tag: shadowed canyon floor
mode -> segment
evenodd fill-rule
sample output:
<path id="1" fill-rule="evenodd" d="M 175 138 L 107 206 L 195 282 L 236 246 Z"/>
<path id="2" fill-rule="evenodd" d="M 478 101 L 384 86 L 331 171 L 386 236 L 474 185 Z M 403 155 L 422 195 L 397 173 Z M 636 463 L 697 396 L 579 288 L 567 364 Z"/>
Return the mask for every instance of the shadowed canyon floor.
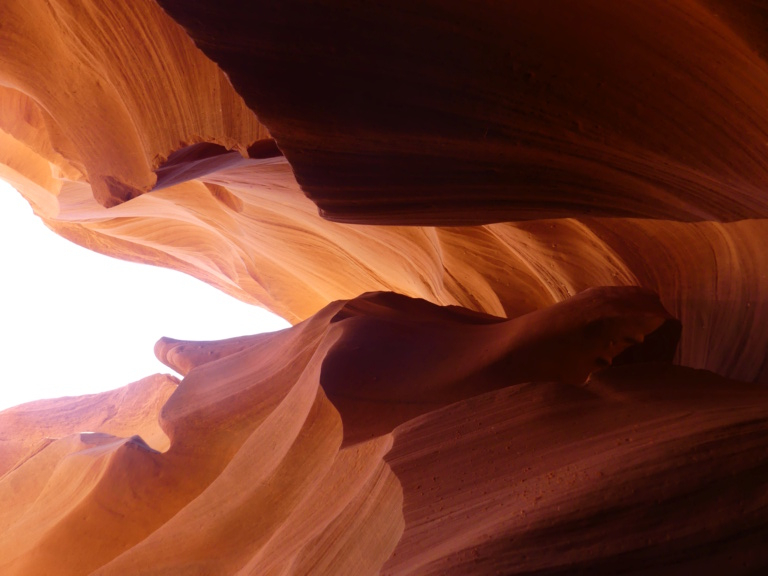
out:
<path id="1" fill-rule="evenodd" d="M 768 193 L 768 3 L 761 0 L 609 0 L 514 2 L 426 0 L 382 4 L 333 0 L 241 3 L 226 0 L 6 0 L 0 4 L 0 175 L 19 190 L 47 226 L 76 243 L 108 255 L 180 270 L 289 319 L 293 329 L 211 343 L 159 340 L 155 354 L 185 378 L 155 375 L 108 394 L 36 402 L 0 412 L 0 574 L 406 575 L 441 574 L 763 574 L 768 568 L 768 466 L 765 462 L 768 415 Z"/>

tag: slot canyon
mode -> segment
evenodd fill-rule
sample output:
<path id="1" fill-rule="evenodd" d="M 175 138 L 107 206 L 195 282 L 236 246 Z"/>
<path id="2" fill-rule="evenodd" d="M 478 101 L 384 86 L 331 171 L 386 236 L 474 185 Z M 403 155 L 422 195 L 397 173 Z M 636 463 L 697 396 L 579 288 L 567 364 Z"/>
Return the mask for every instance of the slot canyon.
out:
<path id="1" fill-rule="evenodd" d="M 286 330 L 205 342 L 159 339 L 153 352 L 182 378 L 159 373 L 102 394 L 35 401 L 0 412 L 0 573 L 4 576 L 164 575 L 355 576 L 621 574 L 766 574 L 768 557 L 768 0 L 409 1 L 289 0 L 3 0 L 0 4 L 0 178 L 14 185 L 49 229 L 73 242 L 108 256 L 181 271 L 291 322 Z M 153 298 L 151 285 L 135 298 Z"/>

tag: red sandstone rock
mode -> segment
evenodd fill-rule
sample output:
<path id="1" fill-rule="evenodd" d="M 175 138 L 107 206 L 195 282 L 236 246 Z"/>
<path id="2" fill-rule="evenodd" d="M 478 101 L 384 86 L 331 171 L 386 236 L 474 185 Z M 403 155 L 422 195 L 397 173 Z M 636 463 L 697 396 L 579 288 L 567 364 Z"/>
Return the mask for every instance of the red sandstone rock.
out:
<path id="1" fill-rule="evenodd" d="M 298 325 L 282 333 L 203 343 L 160 340 L 156 355 L 186 377 L 181 384 L 157 376 L 105 395 L 34 403 L 0 413 L 0 571 L 4 574 L 264 574 L 761 573 L 766 569 L 765 447 L 768 322 L 766 163 L 766 10 L 760 2 L 707 0 L 499 3 L 426 0 L 405 5 L 295 0 L 251 3 L 154 1 L 10 0 L 0 6 L 0 176 L 14 183 L 50 229 L 105 254 L 185 271 L 239 298 L 271 308 Z"/>
<path id="2" fill-rule="evenodd" d="M 630 556 L 637 572 L 700 567 L 699 547 L 714 545 L 708 563 L 726 569 L 734 549 L 750 551 L 750 568 L 768 561 L 753 539 L 765 530 L 763 483 L 766 479 L 759 455 L 765 448 L 766 394 L 760 387 L 664 364 L 627 365 L 586 376 L 628 346 L 633 346 L 670 319 L 651 294 L 634 288 L 591 290 L 558 305 L 510 321 L 383 293 L 332 304 L 308 321 L 281 332 L 207 343 L 164 341 L 158 344 L 159 356 L 185 368 L 186 376 L 160 411 L 160 424 L 172 442 L 162 454 L 151 449 L 137 435 L 130 439 L 98 434 L 64 436 L 21 460 L 0 480 L 5 526 L 0 544 L 3 573 L 118 574 L 310 574 L 507 573 L 545 568 L 566 573 L 575 567 L 608 573 L 624 567 L 621 554 Z M 70 425 L 76 427 L 94 412 L 89 397 L 67 401 L 76 411 Z M 712 529 L 700 530 L 689 519 L 718 518 Z"/>
<path id="3" fill-rule="evenodd" d="M 727 221 L 768 216 L 763 184 L 768 178 L 768 166 L 762 153 L 768 128 L 764 88 L 768 75 L 764 59 L 766 13 L 760 2 L 691 0 L 601 0 L 568 4 L 558 1 L 500 3 L 491 1 L 427 0 L 397 4 L 302 0 L 256 3 L 248 6 L 211 0 L 158 0 L 165 10 L 185 27 L 200 48 L 226 71 L 238 91 L 268 128 L 294 169 L 298 182 L 329 219 L 347 222 L 450 225 L 575 216 L 637 217 L 684 221 L 713 220 Z"/>

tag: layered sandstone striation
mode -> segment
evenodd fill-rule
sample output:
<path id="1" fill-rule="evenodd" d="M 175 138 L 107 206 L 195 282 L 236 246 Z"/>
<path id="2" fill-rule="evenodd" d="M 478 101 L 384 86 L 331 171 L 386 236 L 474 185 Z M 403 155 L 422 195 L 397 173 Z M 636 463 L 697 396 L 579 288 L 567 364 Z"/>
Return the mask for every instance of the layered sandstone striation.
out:
<path id="1" fill-rule="evenodd" d="M 331 304 L 310 319 L 284 331 L 217 342 L 158 341 L 157 354 L 185 377 L 161 409 L 146 407 L 146 419 L 158 421 L 171 442 L 161 453 L 139 439 L 71 432 L 118 393 L 130 398 L 137 385 L 98 398 L 69 399 L 70 423 L 2 477 L 4 509 L 1 566 L 4 574 L 488 574 L 547 569 L 553 573 L 572 573 L 573 568 L 610 573 L 631 563 L 636 572 L 731 567 L 735 552 L 750 570 L 767 561 L 761 542 L 768 520 L 764 514 L 766 391 L 759 387 L 664 363 L 675 349 L 677 325 L 651 293 L 635 288 L 594 289 L 554 306 L 509 320 L 387 293 L 372 293 Z M 35 407 L 37 421 L 55 420 L 64 410 L 57 404 L 39 403 L 0 413 L 12 432 Z M 131 419 L 131 403 L 121 403 L 104 425 Z M 611 362 L 625 363 L 584 381 L 589 374 Z M 696 551 L 710 545 L 706 560 Z"/>
<path id="2" fill-rule="evenodd" d="M 765 446 L 768 327 L 768 212 L 766 6 L 745 0 L 672 0 L 508 3 L 433 1 L 388 4 L 293 0 L 280 2 L 9 0 L 0 7 L 0 176 L 16 186 L 51 230 L 107 255 L 183 270 L 242 300 L 270 308 L 296 325 L 287 331 L 217 342 L 158 341 L 156 355 L 185 378 L 154 376 L 112 393 L 26 405 L 0 413 L 0 571 L 5 574 L 485 574 L 521 572 L 754 573 L 766 566 Z"/>

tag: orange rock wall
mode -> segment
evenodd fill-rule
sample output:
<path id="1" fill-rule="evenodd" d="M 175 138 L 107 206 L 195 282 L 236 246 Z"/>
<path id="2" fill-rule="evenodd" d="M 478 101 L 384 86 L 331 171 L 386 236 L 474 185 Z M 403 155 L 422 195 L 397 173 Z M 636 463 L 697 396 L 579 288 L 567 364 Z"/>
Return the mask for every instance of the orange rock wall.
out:
<path id="1" fill-rule="evenodd" d="M 308 317 L 330 301 L 382 289 L 511 317 L 550 304 L 592 285 L 642 285 L 658 291 L 665 305 L 686 325 L 679 361 L 745 380 L 764 380 L 763 353 L 768 340 L 764 325 L 764 227 L 761 219 L 724 224 L 593 218 L 452 228 L 339 225 L 323 220 L 301 192 L 292 172 L 301 168 L 291 157 L 293 137 L 320 134 L 309 149 L 336 148 L 339 136 L 301 108 L 304 129 L 282 128 L 284 116 L 274 115 L 279 142 L 294 169 L 281 157 L 265 158 L 254 153 L 253 143 L 270 137 L 218 70 L 153 3 L 123 7 L 14 3 L 4 5 L 6 20 L 21 30 L 45 28 L 49 43 L 60 45 L 67 62 L 51 73 L 30 62 L 30 51 L 4 50 L 0 96 L 0 173 L 18 187 L 52 229 L 85 246 L 115 256 L 176 268 L 194 275 L 243 300 L 261 304 L 294 322 Z M 615 114 L 625 114 L 641 95 L 646 103 L 681 97 L 692 114 L 706 104 L 710 122 L 741 126 L 739 147 L 701 131 L 713 129 L 657 105 L 666 122 L 656 122 L 645 107 L 632 114 L 644 121 L 617 124 L 625 138 L 640 139 L 648 149 L 651 125 L 678 157 L 694 158 L 675 179 L 692 187 L 702 170 L 710 170 L 708 185 L 697 190 L 712 201 L 733 207 L 740 196 L 724 191 L 727 184 L 750 196 L 751 216 L 760 216 L 760 161 L 749 150 L 760 149 L 758 116 L 737 122 L 732 114 L 752 114 L 748 108 L 703 101 L 699 94 L 713 91 L 714 81 L 694 89 L 669 82 L 643 83 L 645 92 L 637 93 L 633 77 L 585 68 L 580 75 L 612 85 Z M 139 191 L 149 190 L 164 159 L 198 141 L 223 147 L 192 178 L 106 210 L 93 197 L 105 200 L 103 172 Z M 605 172 L 595 172 L 616 202 L 639 202 L 644 206 L 663 207 L 645 186 L 616 185 Z M 96 91 L 95 67 L 110 79 L 110 95 L 60 102 L 81 83 Z M 371 135 L 368 115 L 344 132 L 387 148 L 400 141 Z M 572 190 L 560 190 L 561 197 L 541 200 L 566 215 L 583 215 L 586 210 L 574 208 Z M 729 77 L 723 85 L 738 93 L 755 91 L 759 75 Z M 132 145 L 117 126 L 129 116 L 140 143 L 124 154 L 111 147 Z M 568 128 L 566 120 L 530 115 L 538 132 Z M 478 218 L 480 213 L 463 207 L 448 219 L 458 223 Z M 503 201 L 509 205 L 529 205 L 511 185 Z M 592 3 L 589 10 L 603 10 L 602 19 L 617 18 L 610 3 Z M 609 147 L 625 155 L 640 148 L 617 139 Z M 115 31 L 107 40 L 94 23 L 111 19 Z M 105 121 L 92 112 L 93 102 L 116 112 Z M 35 36 L 10 34 L 14 27 L 3 28 L 18 46 Z M 634 68 L 674 74 L 666 68 L 636 62 Z M 248 147 L 256 158 L 233 160 L 226 148 L 248 155 Z M 576 110 L 576 93 L 557 92 Z M 658 48 L 644 57 L 668 58 L 670 53 Z M 690 219 L 669 209 L 656 217 Z M 55 20 L 59 12 L 78 23 L 60 31 L 67 19 Z M 374 206 L 358 220 L 369 222 L 378 211 Z M 691 138 L 678 137 L 684 125 L 690 127 Z M 184 180 L 184 167 L 175 167 L 176 180 Z M 723 160 L 725 154 L 738 154 L 739 162 Z M 671 165 L 668 157 L 657 161 L 657 168 Z M 645 152 L 637 151 L 635 160 L 649 161 Z M 712 217 L 731 218 L 727 213 L 710 213 Z M 281 83 L 268 88 L 280 95 Z M 594 113 L 609 113 L 593 103 Z M 324 156 L 312 161 L 326 167 Z M 673 190 L 658 182 L 655 189 Z"/>
<path id="2" fill-rule="evenodd" d="M 51 436 L 0 476 L 0 570 L 9 575 L 52 574 L 494 574 L 543 570 L 570 575 L 576 567 L 592 573 L 668 573 L 673 569 L 747 572 L 766 565 L 765 469 L 766 391 L 761 387 L 663 363 L 629 364 L 605 370 L 583 382 L 587 375 L 649 342 L 671 319 L 652 294 L 632 287 L 590 290 L 555 306 L 509 320 L 387 293 L 372 293 L 348 302 L 335 302 L 305 322 L 280 332 L 216 342 L 159 341 L 156 354 L 186 376 L 167 400 L 168 380 L 157 376 L 109 394 L 29 404 L 0 413 L 0 429 L 5 437 L 32 437 L 43 426 Z M 131 422 L 136 432 L 151 433 L 158 420 L 170 443 L 147 445 L 139 436 L 117 436 Z M 645 360 L 660 360 L 675 347 L 674 337 L 665 348 L 646 351 Z M 115 432 L 81 433 L 84 425 Z"/>
<path id="3" fill-rule="evenodd" d="M 544 571 L 548 573 L 758 573 L 767 566 L 764 451 L 768 268 L 766 63 L 768 7 L 746 0 L 655 0 L 515 3 L 431 1 L 388 4 L 293 0 L 281 2 L 10 0 L 0 6 L 0 176 L 15 185 L 50 229 L 92 250 L 189 273 L 240 299 L 269 308 L 297 325 L 284 332 L 215 343 L 158 342 L 156 355 L 185 376 L 181 384 L 158 375 L 107 395 L 26 405 L 0 413 L 0 571 L 4 574 L 482 574 Z"/>

